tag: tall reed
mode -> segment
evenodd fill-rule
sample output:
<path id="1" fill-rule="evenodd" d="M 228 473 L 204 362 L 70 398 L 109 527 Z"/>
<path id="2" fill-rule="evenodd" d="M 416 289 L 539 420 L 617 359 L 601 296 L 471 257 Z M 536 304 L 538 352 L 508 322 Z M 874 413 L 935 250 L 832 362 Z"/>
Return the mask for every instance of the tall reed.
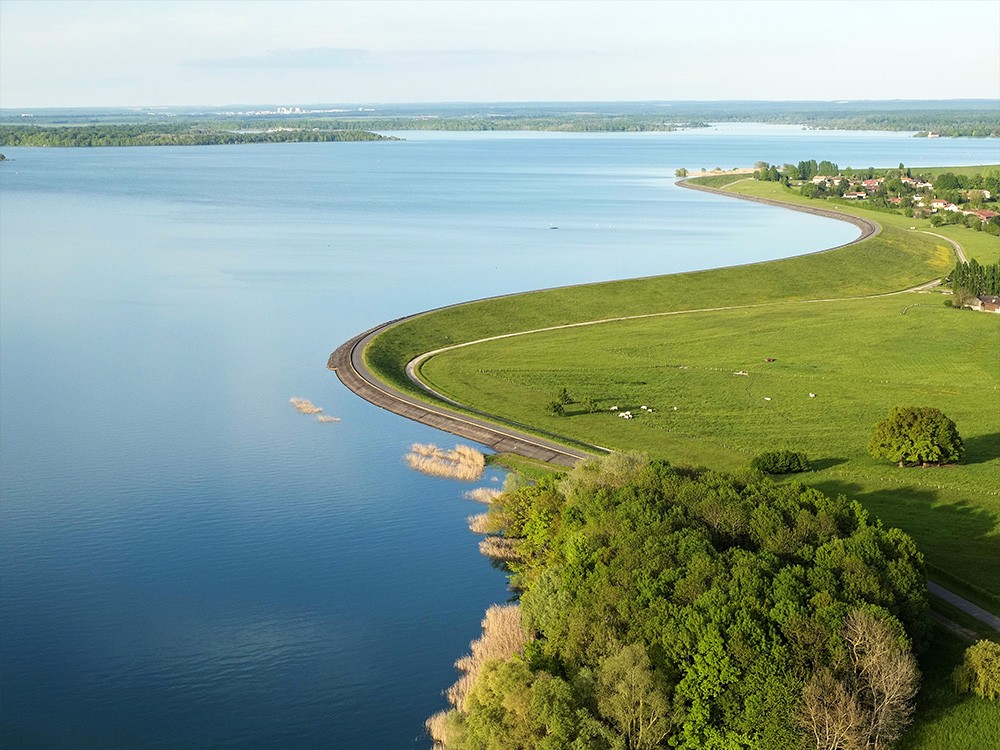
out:
<path id="1" fill-rule="evenodd" d="M 482 623 L 482 636 L 470 643 L 471 653 L 457 660 L 454 666 L 464 673 L 461 677 L 446 693 L 449 702 L 460 711 L 465 711 L 468 693 L 485 664 L 490 661 L 504 661 L 523 651 L 527 638 L 521 624 L 521 617 L 519 604 L 493 605 L 486 612 Z"/>
<path id="2" fill-rule="evenodd" d="M 315 405 L 307 399 L 297 397 L 293 397 L 289 399 L 289 401 L 295 409 L 301 413 L 310 415 L 321 413 L 323 409 Z"/>
<path id="3" fill-rule="evenodd" d="M 468 499 L 487 504 L 491 503 L 503 493 L 499 489 L 484 487 L 480 487 L 467 491 L 464 496 Z"/>
<path id="4" fill-rule="evenodd" d="M 445 450 L 430 444 L 414 444 L 405 459 L 410 467 L 423 473 L 434 476 L 457 479 L 465 481 L 476 481 L 481 477 L 485 469 L 485 456 L 480 452 L 468 446 L 458 445 L 452 450 Z"/>

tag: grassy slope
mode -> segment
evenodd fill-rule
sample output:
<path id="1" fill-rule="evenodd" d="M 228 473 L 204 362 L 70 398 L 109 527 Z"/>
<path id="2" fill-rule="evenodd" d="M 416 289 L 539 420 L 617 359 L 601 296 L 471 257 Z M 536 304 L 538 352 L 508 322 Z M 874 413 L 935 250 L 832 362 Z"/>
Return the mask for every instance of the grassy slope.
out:
<path id="1" fill-rule="evenodd" d="M 791 190 L 786 189 L 776 183 L 759 182 L 751 179 L 746 179 L 729 184 L 729 190 L 742 194 L 777 199 L 792 203 L 811 206 L 829 207 L 851 214 L 871 218 L 885 227 L 891 226 L 906 231 L 911 227 L 948 237 L 962 245 L 967 255 L 984 264 L 992 263 L 1000 260 L 1000 241 L 997 237 L 962 226 L 955 225 L 935 227 L 924 219 L 915 219 L 895 214 L 867 211 L 849 204 L 829 204 L 825 201 L 808 199 Z M 981 168 L 968 168 L 977 173 Z"/>

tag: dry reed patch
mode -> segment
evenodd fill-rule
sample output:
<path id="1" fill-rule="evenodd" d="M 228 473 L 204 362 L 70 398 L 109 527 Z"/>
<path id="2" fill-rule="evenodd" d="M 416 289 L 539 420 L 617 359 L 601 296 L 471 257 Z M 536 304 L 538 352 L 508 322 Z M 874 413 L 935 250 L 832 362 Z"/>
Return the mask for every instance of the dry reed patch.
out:
<path id="1" fill-rule="evenodd" d="M 431 444 L 413 444 L 410 451 L 405 458 L 410 467 L 427 475 L 470 481 L 476 481 L 481 477 L 485 468 L 485 456 L 480 452 L 468 446 L 458 445 L 452 450 L 445 450 Z"/>
<path id="2" fill-rule="evenodd" d="M 464 498 L 487 504 L 490 504 L 502 494 L 501 490 L 493 488 L 481 487 L 467 491 L 464 495 Z"/>
<path id="3" fill-rule="evenodd" d="M 488 534 L 493 533 L 498 530 L 495 522 L 490 519 L 490 513 L 484 513 L 468 517 L 467 521 L 469 529 L 474 533 L 481 534 Z"/>
<path id="4" fill-rule="evenodd" d="M 519 548 L 520 544 L 520 540 L 496 536 L 489 536 L 481 541 L 479 544 L 480 553 L 492 559 L 507 562 L 516 561 L 520 559 Z"/>
<path id="5" fill-rule="evenodd" d="M 447 728 L 449 711 L 440 711 L 428 718 L 425 722 L 425 726 L 433 741 L 433 746 L 435 750 L 442 750 L 446 748 L 448 737 Z"/>
<path id="6" fill-rule="evenodd" d="M 293 397 L 288 400 L 296 410 L 303 414 L 311 415 L 321 413 L 323 409 L 315 405 L 307 399 L 297 397 Z"/>
<path id="7" fill-rule="evenodd" d="M 521 625 L 520 609 L 516 603 L 511 605 L 494 605 L 488 609 L 482 622 L 482 636 L 470 644 L 471 653 L 459 659 L 454 665 L 465 674 L 446 692 L 449 702 L 460 711 L 464 712 L 466 708 L 465 702 L 470 688 L 474 683 L 484 665 L 490 661 L 503 661 L 522 651 L 528 639 Z"/>
<path id="8" fill-rule="evenodd" d="M 316 417 L 316 421 L 322 423 L 334 423 L 339 422 L 342 420 L 338 417 L 327 415 L 319 415 Z"/>

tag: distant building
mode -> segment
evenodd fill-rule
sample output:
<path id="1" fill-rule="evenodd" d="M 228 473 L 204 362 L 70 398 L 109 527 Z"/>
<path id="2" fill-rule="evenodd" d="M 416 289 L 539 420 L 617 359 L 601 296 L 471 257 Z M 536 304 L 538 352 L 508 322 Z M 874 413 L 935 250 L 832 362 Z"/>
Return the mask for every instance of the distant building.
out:
<path id="1" fill-rule="evenodd" d="M 979 304 L 977 309 L 988 312 L 1000 313 L 1000 297 L 988 295 L 982 295 L 977 298 Z"/>
<path id="2" fill-rule="evenodd" d="M 992 219 L 1000 215 L 997 211 L 986 209 L 973 209 L 975 210 L 963 211 L 964 215 L 973 215 L 978 217 L 982 223 L 988 222 Z"/>
<path id="3" fill-rule="evenodd" d="M 930 201 L 931 208 L 941 210 L 956 212 L 961 210 L 954 204 L 944 199 L 936 198 Z"/>

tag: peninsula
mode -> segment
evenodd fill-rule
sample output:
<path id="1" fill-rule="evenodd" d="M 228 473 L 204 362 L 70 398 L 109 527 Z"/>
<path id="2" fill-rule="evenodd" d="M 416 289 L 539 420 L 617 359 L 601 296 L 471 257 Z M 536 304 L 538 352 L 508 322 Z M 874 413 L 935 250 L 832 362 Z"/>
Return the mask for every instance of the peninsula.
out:
<path id="1" fill-rule="evenodd" d="M 587 452 L 638 450 L 674 464 L 740 470 L 752 457 L 772 449 L 804 450 L 810 457 L 813 471 L 795 476 L 828 496 L 849 495 L 889 526 L 897 526 L 917 540 L 931 581 L 933 612 L 949 626 L 997 636 L 991 625 L 1000 606 L 1000 499 L 992 481 L 1000 455 L 998 414 L 982 413 L 982 398 L 1000 393 L 1000 383 L 991 364 L 1000 330 L 1000 317 L 954 310 L 952 289 L 943 283 L 959 257 L 989 265 L 1000 259 L 1000 239 L 978 229 L 977 222 L 952 224 L 804 196 L 802 191 L 778 182 L 723 172 L 682 182 L 682 186 L 716 195 L 773 204 L 852 222 L 862 234 L 850 244 L 804 256 L 733 268 L 514 294 L 431 311 L 387 324 L 349 342 L 330 358 L 343 382 L 371 402 L 504 451 L 504 437 L 482 440 L 483 427 L 516 442 L 545 441 L 548 451 L 563 445 L 567 451 L 552 461 L 566 467 Z M 966 439 L 966 460 L 948 469 L 901 469 L 872 459 L 864 449 L 874 423 L 898 403 L 936 403 L 957 420 Z M 931 704 L 948 690 L 950 671 L 963 638 L 940 627 L 934 633 L 933 653 L 953 655 L 924 666 Z M 947 600 L 955 591 L 983 615 L 981 622 L 955 609 Z M 966 703 L 956 726 L 986 727 Z"/>

